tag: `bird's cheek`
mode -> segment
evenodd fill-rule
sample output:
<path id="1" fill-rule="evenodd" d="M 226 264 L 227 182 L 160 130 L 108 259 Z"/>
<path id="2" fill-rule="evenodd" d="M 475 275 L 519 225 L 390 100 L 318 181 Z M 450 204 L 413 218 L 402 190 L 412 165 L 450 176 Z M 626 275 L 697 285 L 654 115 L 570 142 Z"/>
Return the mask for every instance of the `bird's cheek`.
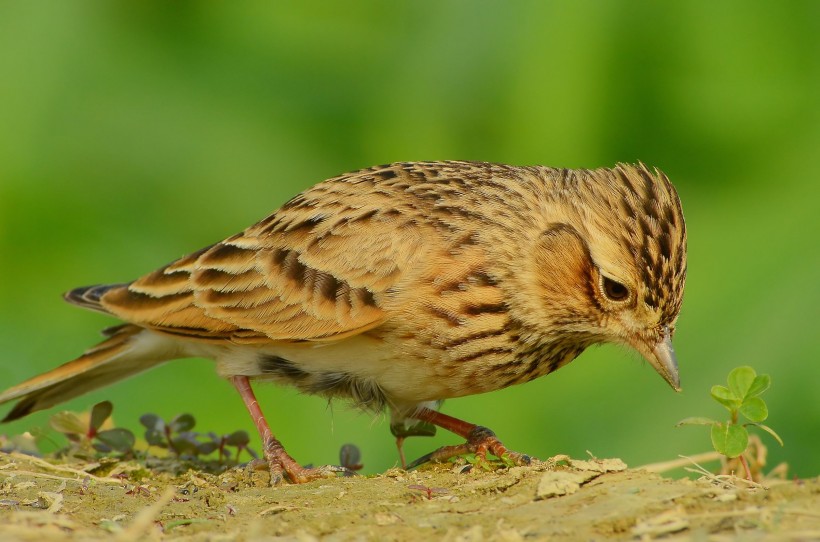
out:
<path id="1" fill-rule="evenodd" d="M 643 303 L 638 303 L 629 313 L 630 323 L 637 332 L 650 335 L 654 338 L 660 339 L 663 332 L 660 330 L 662 321 L 664 316 L 661 310 Z"/>
<path id="2" fill-rule="evenodd" d="M 638 316 L 632 311 L 627 310 L 610 316 L 610 327 L 616 329 L 619 336 L 623 337 L 628 342 L 633 342 L 636 340 L 643 340 L 645 335 L 646 327 Z"/>

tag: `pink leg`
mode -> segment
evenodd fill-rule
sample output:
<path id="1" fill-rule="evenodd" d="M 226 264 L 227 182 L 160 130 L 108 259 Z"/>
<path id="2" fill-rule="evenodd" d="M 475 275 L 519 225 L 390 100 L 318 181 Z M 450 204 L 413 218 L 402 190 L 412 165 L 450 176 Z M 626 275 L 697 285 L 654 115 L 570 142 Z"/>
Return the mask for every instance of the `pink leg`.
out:
<path id="1" fill-rule="evenodd" d="M 344 472 L 348 470 L 341 467 L 325 467 L 313 469 L 308 469 L 301 466 L 287 453 L 279 440 L 275 438 L 259 406 L 258 402 L 252 389 L 249 380 L 246 376 L 233 376 L 230 380 L 241 396 L 256 426 L 262 441 L 265 459 L 268 463 L 271 474 L 271 486 L 281 482 L 284 473 L 292 483 L 303 483 L 315 479 L 328 476 L 336 472 Z"/>

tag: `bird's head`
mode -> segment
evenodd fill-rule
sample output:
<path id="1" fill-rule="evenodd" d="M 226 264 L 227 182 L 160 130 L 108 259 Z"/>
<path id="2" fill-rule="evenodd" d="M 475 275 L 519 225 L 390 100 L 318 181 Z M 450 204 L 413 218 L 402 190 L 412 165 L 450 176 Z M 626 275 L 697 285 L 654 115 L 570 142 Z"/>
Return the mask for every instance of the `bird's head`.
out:
<path id="1" fill-rule="evenodd" d="M 686 232 L 679 199 L 675 190 L 665 175 L 657 171 L 651 172 L 643 165 L 634 166 L 619 164 L 616 168 L 576 172 L 568 178 L 561 199 L 565 214 L 560 222 L 555 222 L 539 237 L 534 254 L 540 294 L 539 306 L 549 315 L 551 330 L 588 337 L 589 343 L 610 342 L 628 345 L 640 353 L 675 390 L 680 390 L 678 368 L 671 341 L 682 300 L 686 271 Z"/>

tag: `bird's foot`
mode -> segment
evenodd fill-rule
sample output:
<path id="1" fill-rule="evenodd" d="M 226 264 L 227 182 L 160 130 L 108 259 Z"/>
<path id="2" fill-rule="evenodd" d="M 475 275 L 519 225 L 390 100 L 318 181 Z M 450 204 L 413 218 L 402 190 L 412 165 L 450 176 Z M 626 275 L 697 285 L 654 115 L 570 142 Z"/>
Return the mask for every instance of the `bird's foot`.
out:
<path id="1" fill-rule="evenodd" d="M 478 462 L 486 461 L 487 452 L 503 461 L 518 465 L 525 465 L 531 462 L 530 456 L 509 450 L 505 447 L 490 429 L 480 426 L 475 426 L 468 435 L 465 443 L 458 445 L 442 447 L 417 459 L 407 466 L 407 471 L 428 462 L 443 462 L 455 457 L 466 454 L 474 454 Z"/>
<path id="2" fill-rule="evenodd" d="M 280 484 L 286 479 L 292 483 L 299 484 L 323 478 L 330 478 L 340 474 L 347 476 L 354 476 L 355 472 L 345 467 L 330 465 L 315 467 L 303 467 L 286 452 L 278 440 L 272 437 L 265 445 L 264 451 L 265 461 L 270 471 L 270 485 L 274 486 Z"/>
<path id="3" fill-rule="evenodd" d="M 263 443 L 264 455 L 264 460 L 270 470 L 270 485 L 276 485 L 280 483 L 286 478 L 293 483 L 305 483 L 317 479 L 331 477 L 338 473 L 349 475 L 355 474 L 351 470 L 344 467 L 326 466 L 312 468 L 300 466 L 285 450 L 283 445 L 273 434 L 260 408 L 247 376 L 236 375 L 230 379 L 242 398 L 244 403 L 256 425 Z"/>
<path id="4" fill-rule="evenodd" d="M 299 465 L 292 466 L 287 469 L 280 465 L 275 464 L 270 467 L 271 477 L 271 485 L 276 485 L 282 482 L 285 476 L 291 483 L 300 484 L 323 478 L 331 478 L 341 474 L 345 476 L 354 476 L 355 472 L 342 466 L 328 465 L 317 467 L 303 467 Z"/>

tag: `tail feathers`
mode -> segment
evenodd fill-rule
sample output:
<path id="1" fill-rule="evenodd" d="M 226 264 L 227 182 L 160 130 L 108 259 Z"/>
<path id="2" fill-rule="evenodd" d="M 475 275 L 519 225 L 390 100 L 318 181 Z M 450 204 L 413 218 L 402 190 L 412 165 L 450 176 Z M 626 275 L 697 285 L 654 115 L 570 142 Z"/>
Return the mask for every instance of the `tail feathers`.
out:
<path id="1" fill-rule="evenodd" d="M 87 351 L 83 355 L 48 372 L 30 379 L 0 394 L 0 404 L 20 399 L 1 422 L 16 420 L 36 411 L 48 408 L 88 392 L 131 376 L 177 356 L 172 342 L 168 339 L 134 325 L 125 325 L 112 329 L 110 338 Z"/>

